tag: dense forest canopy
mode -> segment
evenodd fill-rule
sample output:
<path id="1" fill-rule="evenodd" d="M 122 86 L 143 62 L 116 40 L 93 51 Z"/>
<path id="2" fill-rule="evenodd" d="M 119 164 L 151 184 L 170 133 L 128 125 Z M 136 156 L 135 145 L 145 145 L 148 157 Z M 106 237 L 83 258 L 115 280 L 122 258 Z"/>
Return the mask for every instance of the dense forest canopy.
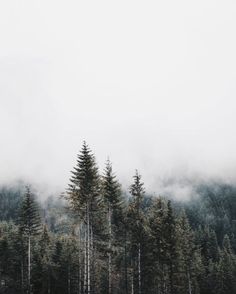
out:
<path id="1" fill-rule="evenodd" d="M 91 294 L 186 294 L 232 294 L 236 292 L 236 186 L 215 182 L 198 184 L 195 188 L 195 195 L 187 201 L 178 201 L 174 198 L 162 196 L 156 197 L 147 193 L 139 171 L 135 172 L 128 191 L 123 190 L 114 172 L 110 160 L 105 165 L 104 171 L 100 173 L 94 155 L 85 142 L 78 156 L 69 183 L 62 195 L 49 197 L 43 201 L 38 198 L 33 188 L 22 185 L 15 187 L 1 186 L 0 191 L 0 293 Z"/>

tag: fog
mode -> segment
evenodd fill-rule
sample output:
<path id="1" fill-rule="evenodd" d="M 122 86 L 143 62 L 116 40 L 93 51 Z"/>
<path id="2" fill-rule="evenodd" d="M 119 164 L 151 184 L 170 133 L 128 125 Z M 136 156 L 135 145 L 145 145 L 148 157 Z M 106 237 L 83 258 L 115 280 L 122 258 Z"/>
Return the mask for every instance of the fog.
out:
<path id="1" fill-rule="evenodd" d="M 13 0 L 0 2 L 0 136 L 1 140 L 0 163 L 0 183 L 5 184 L 20 179 L 45 187 L 51 191 L 60 191 L 65 188 L 83 141 L 87 142 L 95 154 L 101 171 L 108 156 L 112 161 L 117 175 L 124 187 L 128 187 L 136 168 L 142 174 L 147 190 L 159 193 L 173 188 L 180 197 L 185 197 L 191 189 L 186 182 L 213 179 L 234 182 L 236 178 L 236 136 L 235 132 L 236 118 L 236 31 L 236 1 L 201 0 L 196 2 L 182 0 L 178 1 L 53 1 L 21 1 Z"/>

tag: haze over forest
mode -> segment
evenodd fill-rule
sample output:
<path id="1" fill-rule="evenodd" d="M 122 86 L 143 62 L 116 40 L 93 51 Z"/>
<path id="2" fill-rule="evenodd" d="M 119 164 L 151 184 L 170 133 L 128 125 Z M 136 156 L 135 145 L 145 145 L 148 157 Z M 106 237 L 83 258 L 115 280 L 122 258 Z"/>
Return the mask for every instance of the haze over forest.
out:
<path id="1" fill-rule="evenodd" d="M 122 0 L 118 1 L 40 0 L 13 0 L 0 2 L 0 273 L 0 294 L 231 294 L 236 293 L 236 90 L 236 2 L 232 0 L 166 1 Z"/>
<path id="2" fill-rule="evenodd" d="M 66 187 L 72 167 L 75 163 L 82 141 L 86 140 L 95 154 L 101 170 L 109 155 L 119 180 L 127 187 L 136 168 L 140 171 L 149 191 L 165 192 L 163 180 L 176 179 L 172 185 L 177 191 L 179 179 L 213 179 L 234 183 L 236 174 L 235 97 L 236 61 L 235 20 L 236 4 L 232 1 L 199 1 L 195 3 L 181 0 L 162 2 L 150 1 L 144 5 L 143 1 L 120 1 L 116 3 L 108 1 L 19 1 L 9 1 L 0 3 L 0 32 L 1 36 L 0 57 L 0 125 L 1 149 L 0 158 L 1 168 L 0 183 L 9 183 L 19 179 L 46 187 L 50 191 L 61 191 Z M 180 194 L 187 191 L 180 187 Z"/>

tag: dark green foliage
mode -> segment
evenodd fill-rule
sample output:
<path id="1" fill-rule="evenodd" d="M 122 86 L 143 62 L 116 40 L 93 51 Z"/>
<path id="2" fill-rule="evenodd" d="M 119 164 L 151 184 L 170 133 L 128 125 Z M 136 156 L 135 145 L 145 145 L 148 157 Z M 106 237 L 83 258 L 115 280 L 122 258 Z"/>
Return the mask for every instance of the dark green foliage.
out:
<path id="1" fill-rule="evenodd" d="M 95 157 L 84 142 L 71 178 L 66 197 L 70 210 L 66 210 L 63 200 L 48 199 L 40 208 L 28 187 L 23 198 L 20 189 L 10 189 L 4 188 L 0 190 L 0 294 L 9 294 L 141 294 L 236 294 L 236 188 L 216 183 L 195 187 L 196 197 L 187 203 L 177 203 L 162 197 L 151 197 L 145 194 L 144 186 L 140 174 L 136 172 L 129 192 L 123 192 L 118 181 L 113 173 L 111 163 L 107 162 L 103 176 L 99 175 Z M 42 227 L 40 214 L 44 224 Z"/>
<path id="2" fill-rule="evenodd" d="M 75 212 L 80 214 L 83 218 L 86 213 L 87 205 L 93 206 L 96 201 L 99 194 L 99 180 L 98 169 L 95 162 L 95 158 L 85 141 L 82 148 L 82 149 L 78 157 L 76 166 L 72 172 L 72 176 L 70 180 L 71 182 L 69 185 L 68 192 L 66 197 L 69 201 L 70 206 Z"/>
<path id="3" fill-rule="evenodd" d="M 38 234 L 41 228 L 41 221 L 39 211 L 39 209 L 32 193 L 29 187 L 26 187 L 26 191 L 22 204 L 21 209 L 19 223 L 20 221 L 20 228 L 22 232 L 28 236 L 32 236 Z"/>
<path id="4" fill-rule="evenodd" d="M 22 199 L 22 191 L 21 187 L 10 187 L 12 188 L 7 187 L 3 187 L 1 188 L 0 189 L 0 221 L 5 221 L 3 220 L 10 221 L 8 220 L 16 221 L 18 217 L 19 211 L 21 205 Z"/>
<path id="5" fill-rule="evenodd" d="M 114 228 L 115 232 L 120 230 L 119 229 L 123 220 L 123 212 L 124 200 L 122 196 L 121 187 L 117 180 L 116 181 L 116 177 L 113 173 L 112 166 L 109 160 L 108 159 L 104 173 L 103 180 L 102 184 L 104 201 L 108 211 L 109 206 L 110 207 L 112 211 L 112 224 Z"/>

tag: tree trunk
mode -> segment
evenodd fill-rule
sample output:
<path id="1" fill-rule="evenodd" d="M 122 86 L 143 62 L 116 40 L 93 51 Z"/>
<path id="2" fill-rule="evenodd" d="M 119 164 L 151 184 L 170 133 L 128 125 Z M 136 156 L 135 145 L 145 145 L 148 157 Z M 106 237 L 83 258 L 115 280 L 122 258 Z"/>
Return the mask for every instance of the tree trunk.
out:
<path id="1" fill-rule="evenodd" d="M 24 293 L 24 261 L 22 257 L 21 264 L 21 290 L 22 294 Z"/>
<path id="2" fill-rule="evenodd" d="M 87 292 L 87 224 L 86 224 L 84 232 L 84 282 L 83 280 L 84 294 L 88 293 Z"/>
<path id="3" fill-rule="evenodd" d="M 131 294 L 134 294 L 134 271 L 132 267 L 131 272 Z"/>
<path id="4" fill-rule="evenodd" d="M 125 229 L 125 286 L 126 294 L 128 294 L 128 277 L 127 262 L 127 233 Z"/>
<path id="5" fill-rule="evenodd" d="M 138 249 L 138 293 L 141 294 L 141 251 L 140 244 L 139 242 Z"/>
<path id="6" fill-rule="evenodd" d="M 70 265 L 68 265 L 68 294 L 72 293 L 71 292 L 71 276 L 70 269 Z"/>
<path id="7" fill-rule="evenodd" d="M 188 270 L 187 274 L 188 280 L 188 294 L 192 294 L 192 288 L 190 274 Z"/>
<path id="8" fill-rule="evenodd" d="M 51 287 L 50 276 L 50 272 L 48 268 L 48 278 L 47 276 L 48 279 L 47 292 L 49 294 L 51 293 Z"/>
<path id="9" fill-rule="evenodd" d="M 87 287 L 87 293 L 90 294 L 91 288 L 90 273 L 91 275 L 91 261 L 90 256 L 91 258 L 90 253 L 91 253 L 90 250 L 90 212 L 88 207 L 88 215 L 87 230 L 88 244 L 87 248 L 88 254 L 88 261 L 87 263 L 88 267 L 87 272 L 87 280 L 88 278 Z"/>
<path id="10" fill-rule="evenodd" d="M 96 253 L 94 247 L 94 243 L 93 228 L 94 227 L 90 226 L 91 235 L 90 240 L 90 260 L 91 258 L 90 267 L 90 289 L 91 293 L 97 293 L 95 287 L 95 276 L 96 272 L 95 267 L 95 259 Z"/>
<path id="11" fill-rule="evenodd" d="M 111 208 L 109 203 L 108 214 L 108 218 L 109 234 L 109 243 L 108 250 L 109 248 L 108 259 L 108 293 L 111 294 L 112 294 L 112 280 L 111 282 L 112 276 L 112 265 L 111 248 L 111 241 L 112 235 L 111 218 Z"/>
<path id="12" fill-rule="evenodd" d="M 31 294 L 31 238 L 29 235 L 28 240 L 28 294 Z"/>
<path id="13" fill-rule="evenodd" d="M 79 255 L 78 260 L 79 258 L 78 263 L 79 263 L 78 272 L 77 282 L 78 288 L 77 294 L 80 294 L 81 292 L 81 244 L 82 244 L 81 240 L 82 242 L 81 237 L 81 222 L 79 225 Z"/>

